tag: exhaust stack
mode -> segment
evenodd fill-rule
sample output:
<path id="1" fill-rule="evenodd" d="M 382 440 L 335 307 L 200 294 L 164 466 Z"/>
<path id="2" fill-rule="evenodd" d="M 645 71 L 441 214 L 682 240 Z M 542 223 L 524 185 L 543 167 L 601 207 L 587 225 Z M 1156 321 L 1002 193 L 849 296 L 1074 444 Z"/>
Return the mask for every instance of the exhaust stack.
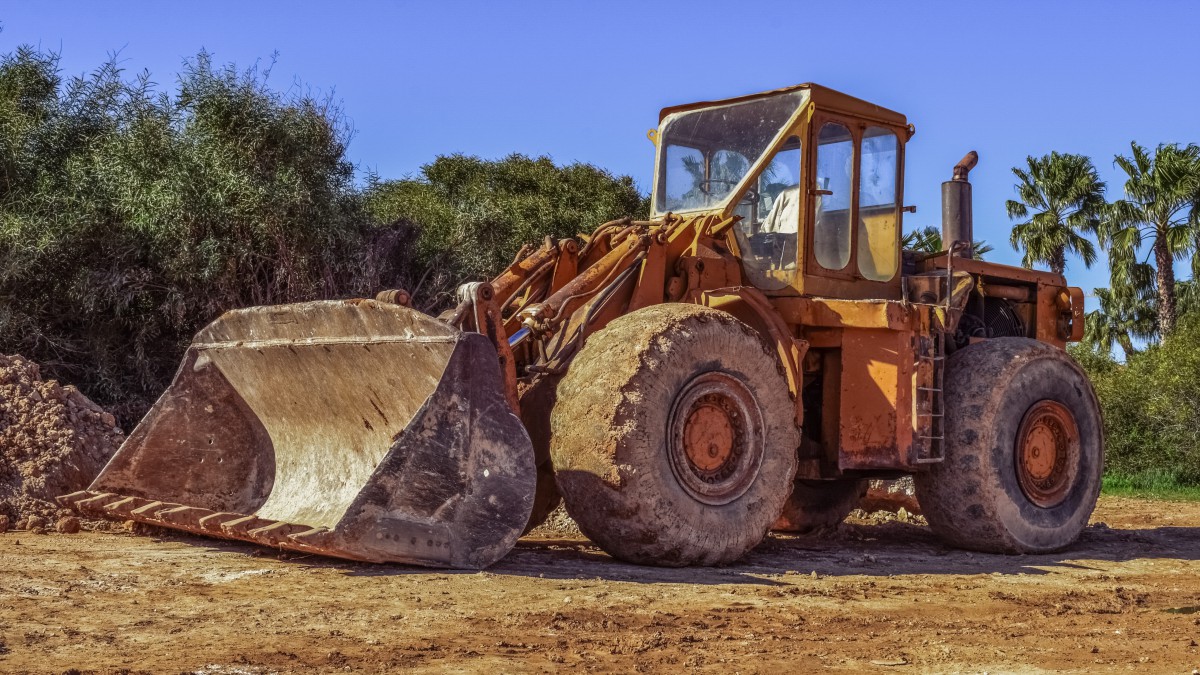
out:
<path id="1" fill-rule="evenodd" d="M 942 183 L 942 239 L 944 249 L 954 251 L 954 242 L 966 242 L 958 248 L 956 255 L 968 258 L 972 258 L 973 222 L 972 187 L 968 179 L 968 174 L 978 163 L 978 153 L 970 150 L 954 168 L 952 180 Z"/>

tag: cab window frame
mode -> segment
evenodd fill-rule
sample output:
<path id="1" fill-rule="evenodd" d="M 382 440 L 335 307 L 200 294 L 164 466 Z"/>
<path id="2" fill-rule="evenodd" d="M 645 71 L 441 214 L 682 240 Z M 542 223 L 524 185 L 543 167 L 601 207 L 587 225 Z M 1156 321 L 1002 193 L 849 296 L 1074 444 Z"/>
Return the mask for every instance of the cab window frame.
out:
<path id="1" fill-rule="evenodd" d="M 808 187 L 804 209 L 804 272 L 806 276 L 843 281 L 862 281 L 883 286 L 894 283 L 899 274 L 900 240 L 903 228 L 902 215 L 905 139 L 902 130 L 891 124 L 830 111 L 818 111 L 812 117 L 808 128 L 809 149 L 806 166 Z M 896 139 L 896 168 L 895 183 L 896 233 L 894 247 L 897 262 L 895 271 L 889 279 L 871 279 L 862 274 L 859 263 L 860 191 L 863 134 L 868 127 L 877 127 L 892 133 Z M 850 191 L 850 258 L 842 269 L 830 269 L 820 264 L 815 255 L 816 199 L 812 198 L 816 190 L 820 189 L 816 182 L 817 155 L 820 151 L 819 136 L 824 124 L 833 122 L 849 129 L 853 145 L 852 173 Z"/>
<path id="2" fill-rule="evenodd" d="M 844 280 L 852 280 L 860 278 L 857 272 L 857 260 L 855 223 L 858 210 L 858 177 L 859 171 L 860 131 L 857 119 L 828 112 L 817 112 L 811 121 L 809 135 L 808 199 L 805 208 L 805 270 L 808 275 Z M 849 259 L 841 269 L 830 269 L 821 264 L 817 259 L 815 251 L 816 217 L 816 191 L 820 189 L 816 182 L 817 161 L 820 150 L 820 131 L 828 123 L 838 124 L 849 130 L 852 146 L 852 169 L 850 185 L 849 208 L 850 226 Z"/>
<path id="3" fill-rule="evenodd" d="M 773 292 L 799 288 L 807 271 L 806 255 L 801 249 L 808 247 L 808 221 L 807 212 L 810 199 L 811 180 L 808 176 L 811 152 L 808 147 L 812 122 L 813 103 L 808 100 L 796 110 L 792 117 L 776 136 L 760 157 L 752 166 L 740 185 L 730 193 L 731 198 L 722 214 L 723 218 L 735 215 L 735 211 L 751 189 L 758 190 L 763 173 L 778 154 L 783 151 L 794 136 L 800 140 L 800 162 L 798 168 L 800 174 L 799 209 L 796 243 L 796 263 L 794 269 L 777 271 L 787 275 L 785 280 L 783 275 L 762 286 L 762 290 Z M 744 256 L 743 243 L 735 233 L 731 238 L 740 256 Z M 751 283 L 759 288 L 757 281 Z"/>
<path id="4" fill-rule="evenodd" d="M 902 165 L 902 143 L 896 130 L 887 126 L 874 123 L 864 123 L 860 131 L 859 152 L 857 163 L 858 178 L 857 197 L 859 201 L 854 226 L 856 234 L 854 243 L 856 259 L 856 268 L 861 277 L 868 281 L 886 283 L 895 278 L 900 266 L 901 214 L 902 193 L 901 189 Z M 868 138 L 880 138 L 890 136 L 893 144 L 891 150 L 894 154 L 891 176 L 891 209 L 892 225 L 890 273 L 885 277 L 875 271 L 870 275 L 864 271 L 860 253 L 865 245 L 869 251 L 871 247 L 871 230 L 863 214 L 863 160 L 866 154 L 863 148 Z M 878 209 L 885 204 L 869 204 L 866 209 Z M 873 129 L 885 133 L 870 133 Z M 868 238 L 864 245 L 864 235 Z"/>
<path id="5" fill-rule="evenodd" d="M 731 202 L 732 209 L 726 215 L 739 215 L 742 219 L 732 230 L 744 271 L 755 287 L 765 291 L 776 291 L 796 287 L 803 274 L 803 258 L 799 249 L 803 245 L 805 224 L 804 211 L 806 201 L 807 181 L 804 171 L 806 156 L 805 140 L 806 136 L 805 122 L 801 121 L 787 127 L 787 132 L 763 154 L 763 162 L 747 176 L 747 181 L 737 193 L 737 199 Z M 770 214 L 770 208 L 764 214 L 760 208 L 763 190 L 763 181 L 769 168 L 785 153 L 797 153 L 795 165 L 788 164 L 796 173 L 797 202 L 793 234 L 790 240 L 783 243 L 782 252 L 792 249 L 791 267 L 781 262 L 789 258 L 782 256 L 779 268 L 772 265 L 765 267 L 759 266 L 762 258 L 753 251 L 750 237 L 760 233 L 746 234 L 745 225 L 762 226 Z M 751 206 L 751 214 L 747 216 L 738 213 L 752 190 L 756 193 L 758 201 Z M 776 194 L 772 207 L 779 198 Z"/>

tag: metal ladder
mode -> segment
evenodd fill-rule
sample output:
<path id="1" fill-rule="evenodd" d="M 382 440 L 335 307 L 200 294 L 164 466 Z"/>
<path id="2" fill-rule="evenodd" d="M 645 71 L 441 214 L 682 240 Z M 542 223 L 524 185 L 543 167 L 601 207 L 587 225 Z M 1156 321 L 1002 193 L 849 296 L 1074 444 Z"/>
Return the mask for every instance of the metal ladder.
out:
<path id="1" fill-rule="evenodd" d="M 917 364 L 928 364 L 933 373 L 931 386 L 916 386 L 916 416 L 919 422 L 927 419 L 927 424 L 918 424 L 918 429 L 928 430 L 926 434 L 917 436 L 922 442 L 917 444 L 916 463 L 923 464 L 942 462 L 944 455 L 945 431 L 944 382 L 945 348 L 945 332 L 937 331 L 928 341 L 920 340 L 920 346 L 917 356 Z"/>
<path id="2" fill-rule="evenodd" d="M 945 417 L 944 380 L 946 357 L 946 342 L 945 327 L 950 320 L 952 306 L 953 276 L 953 257 L 962 242 L 955 242 L 947 253 L 944 274 L 944 290 L 941 294 L 941 304 L 924 304 L 931 315 L 929 323 L 932 327 L 935 323 L 935 313 L 939 308 L 942 313 L 939 329 L 934 331 L 929 340 L 918 340 L 917 360 L 918 366 L 927 364 L 932 372 L 931 386 L 916 386 L 915 416 L 918 421 L 918 429 L 929 431 L 919 435 L 915 460 L 919 464 L 941 463 L 945 456 Z"/>

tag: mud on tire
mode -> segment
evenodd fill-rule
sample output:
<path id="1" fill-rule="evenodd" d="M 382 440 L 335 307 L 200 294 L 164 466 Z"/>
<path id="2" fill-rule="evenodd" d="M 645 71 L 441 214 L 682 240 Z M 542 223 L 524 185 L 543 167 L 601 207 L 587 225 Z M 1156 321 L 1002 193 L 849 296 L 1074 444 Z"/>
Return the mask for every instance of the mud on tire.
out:
<path id="1" fill-rule="evenodd" d="M 755 332 L 725 312 L 691 305 L 669 304 L 644 309 L 617 319 L 590 337 L 558 387 L 558 403 L 552 413 L 551 455 L 566 508 L 583 533 L 613 556 L 634 563 L 670 566 L 723 564 L 736 560 L 760 542 L 778 516 L 791 489 L 800 435 L 794 422 L 794 404 L 778 364 Z"/>
<path id="2" fill-rule="evenodd" d="M 947 543 L 963 548 L 993 552 L 1039 553 L 1061 549 L 1074 541 L 1087 523 L 1099 493 L 1103 468 L 1103 428 L 1098 402 L 1086 375 L 1064 350 L 1026 338 L 1000 338 L 972 345 L 953 354 L 948 361 L 945 385 L 946 436 L 944 461 L 915 476 L 916 496 L 931 527 Z"/>

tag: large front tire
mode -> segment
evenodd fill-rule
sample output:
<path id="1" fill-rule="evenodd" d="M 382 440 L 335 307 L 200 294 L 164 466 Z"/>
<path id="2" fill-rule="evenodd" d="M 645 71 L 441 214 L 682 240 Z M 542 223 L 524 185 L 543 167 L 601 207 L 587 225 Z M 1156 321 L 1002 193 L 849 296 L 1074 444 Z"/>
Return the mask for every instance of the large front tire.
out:
<path id="1" fill-rule="evenodd" d="M 1103 469 L 1103 427 L 1098 401 L 1085 373 L 1064 350 L 1027 338 L 998 338 L 966 347 L 949 357 L 944 387 L 946 432 L 944 461 L 915 476 L 916 497 L 931 527 L 946 542 L 962 548 L 992 552 L 1039 553 L 1061 549 L 1075 541 L 1090 517 L 1098 497 Z"/>
<path id="2" fill-rule="evenodd" d="M 590 337 L 559 385 L 557 404 L 552 413 L 551 455 L 566 508 L 583 533 L 614 557 L 634 563 L 668 566 L 715 565 L 735 561 L 760 542 L 780 512 L 791 489 L 800 437 L 794 421 L 794 404 L 778 364 L 755 332 L 725 312 L 692 305 L 668 304 L 644 309 L 617 319 Z"/>

